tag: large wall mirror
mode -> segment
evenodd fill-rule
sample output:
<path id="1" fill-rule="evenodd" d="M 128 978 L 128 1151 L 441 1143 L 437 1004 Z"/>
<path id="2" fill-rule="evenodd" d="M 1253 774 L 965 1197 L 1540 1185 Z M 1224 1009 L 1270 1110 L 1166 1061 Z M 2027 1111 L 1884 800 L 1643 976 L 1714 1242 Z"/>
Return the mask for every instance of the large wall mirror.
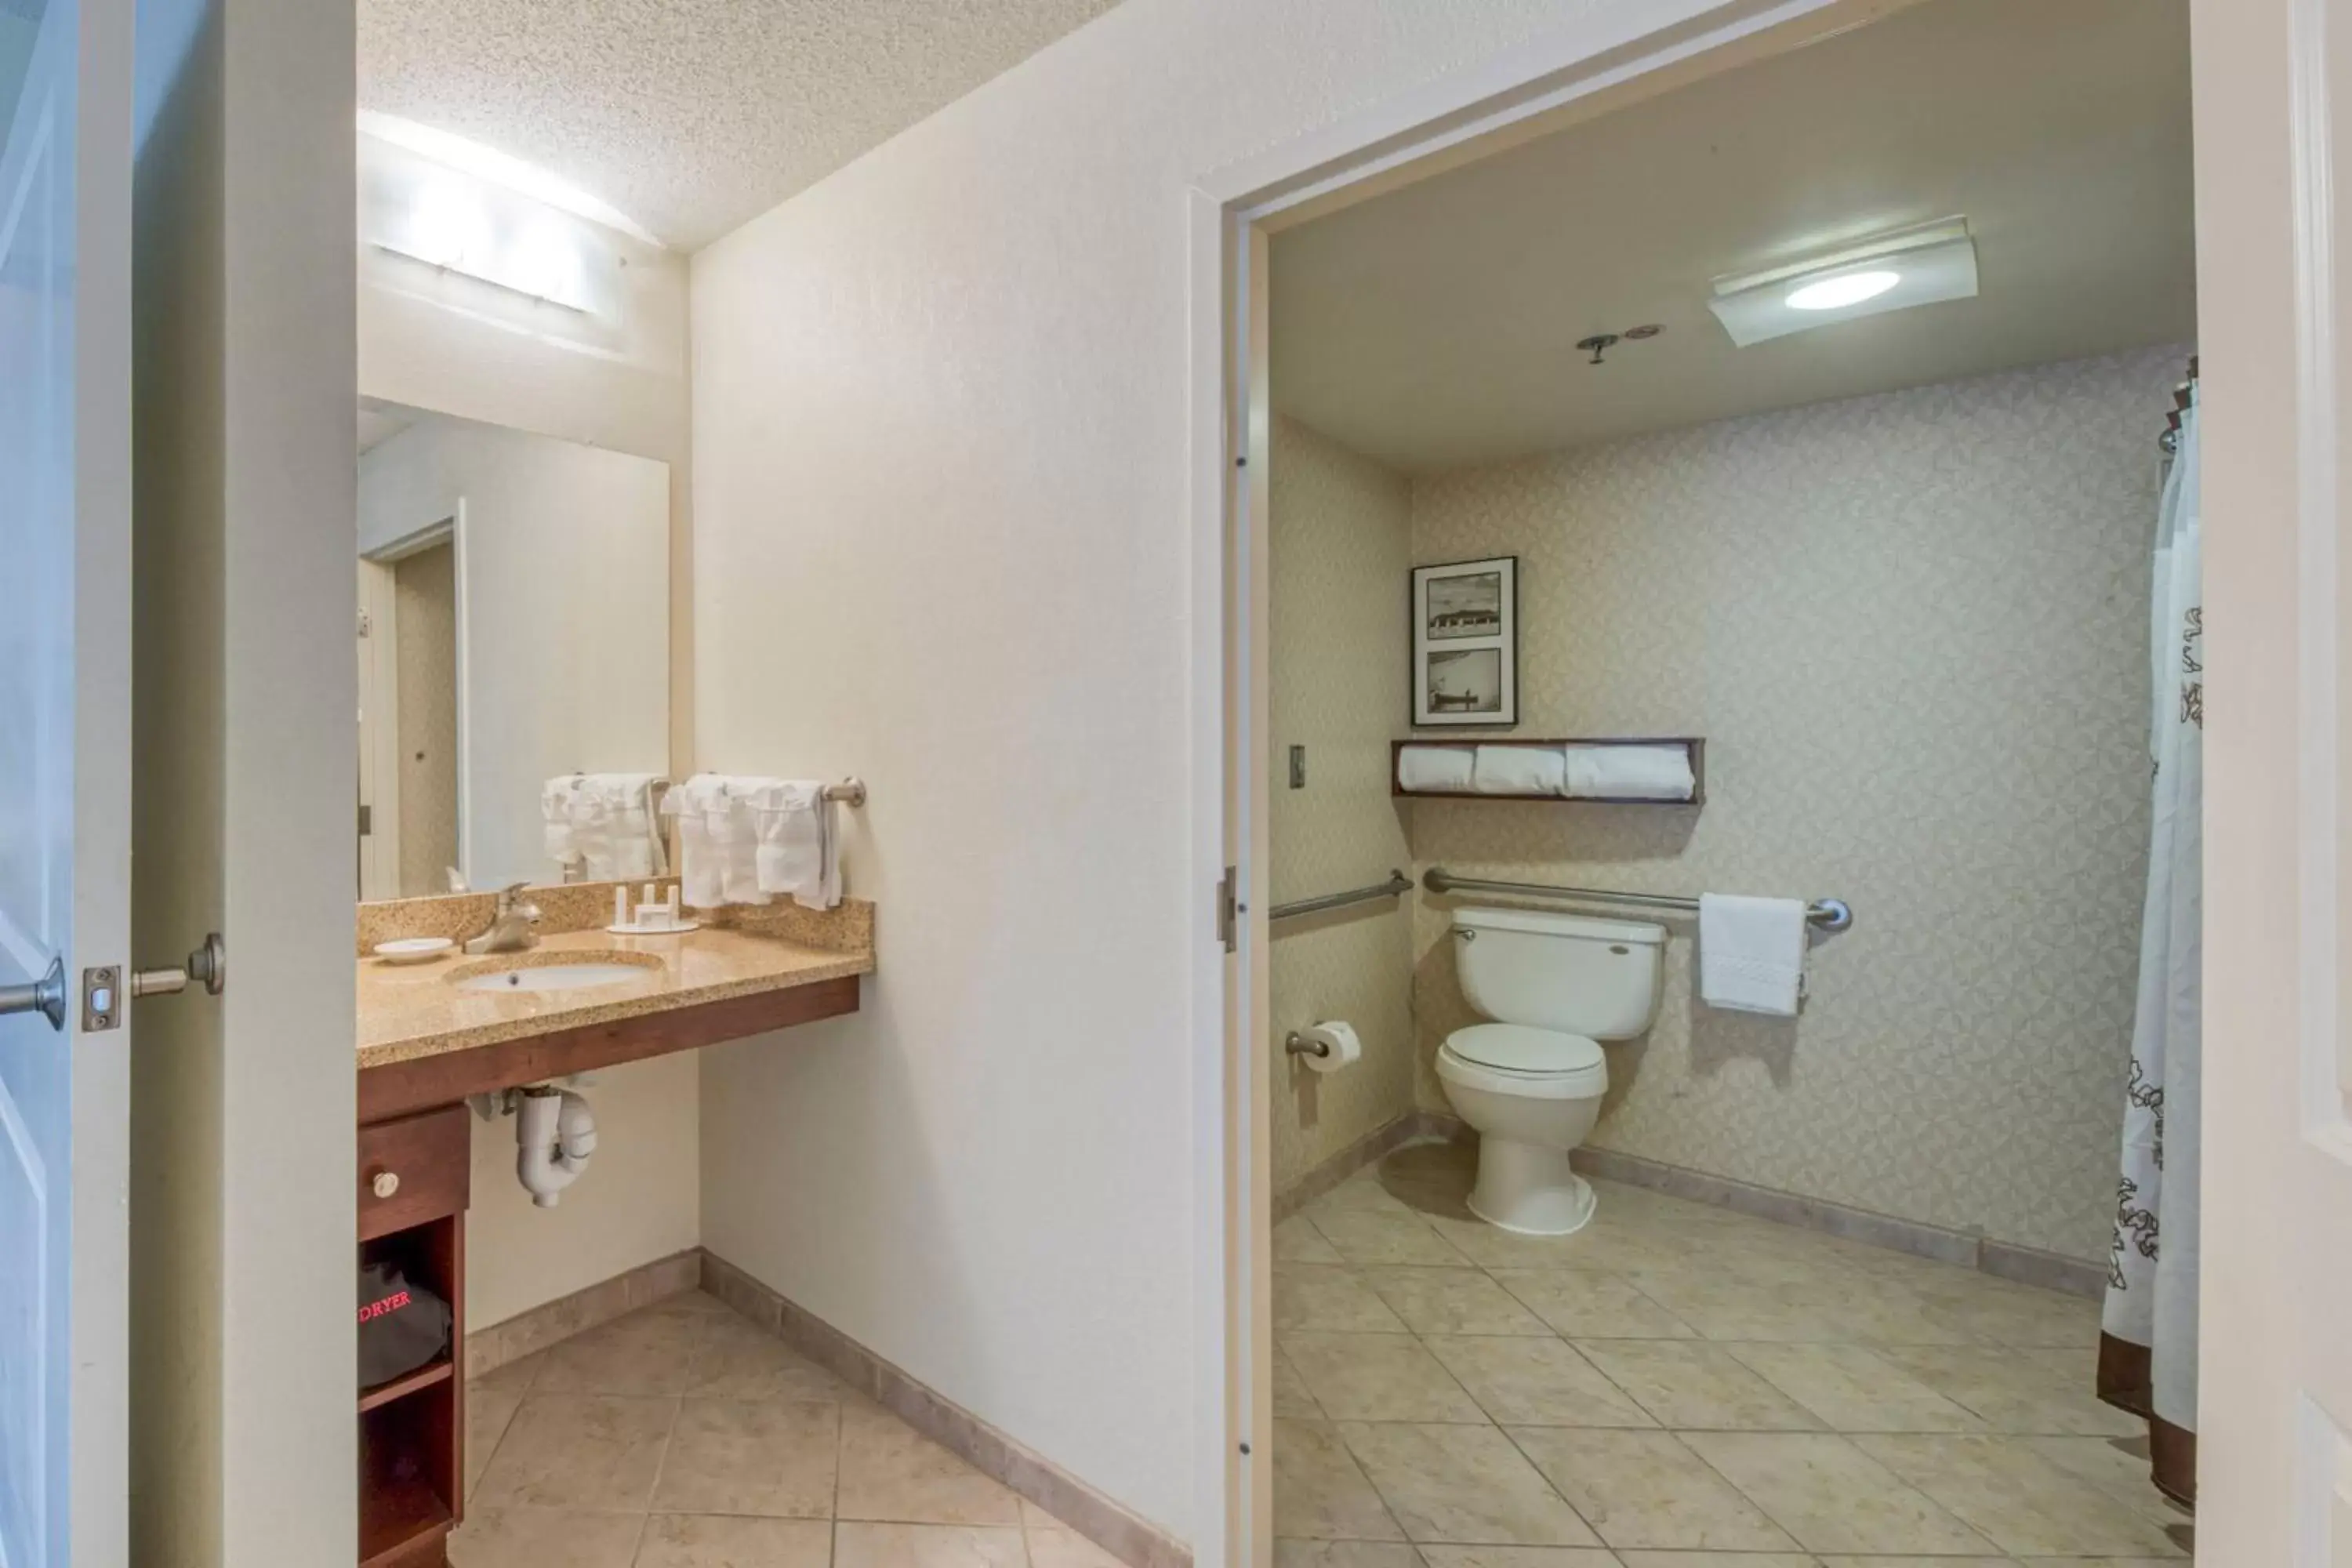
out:
<path id="1" fill-rule="evenodd" d="M 548 779 L 576 772 L 665 773 L 668 758 L 669 467 L 662 462 L 363 397 L 359 405 L 360 786 L 356 882 L 363 900 L 560 879 L 544 841 L 541 795 Z"/>

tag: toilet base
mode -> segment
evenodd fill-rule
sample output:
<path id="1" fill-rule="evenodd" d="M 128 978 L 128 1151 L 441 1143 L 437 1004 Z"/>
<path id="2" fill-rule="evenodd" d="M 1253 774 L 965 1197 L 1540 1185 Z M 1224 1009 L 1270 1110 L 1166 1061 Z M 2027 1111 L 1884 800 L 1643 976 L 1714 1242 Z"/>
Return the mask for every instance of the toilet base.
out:
<path id="1" fill-rule="evenodd" d="M 1477 1175 L 1468 1206 L 1476 1216 L 1500 1229 L 1528 1236 L 1566 1236 L 1579 1231 L 1591 1220 L 1597 1200 L 1589 1184 L 1571 1171 L 1567 1149 L 1484 1134 L 1479 1141 Z"/>

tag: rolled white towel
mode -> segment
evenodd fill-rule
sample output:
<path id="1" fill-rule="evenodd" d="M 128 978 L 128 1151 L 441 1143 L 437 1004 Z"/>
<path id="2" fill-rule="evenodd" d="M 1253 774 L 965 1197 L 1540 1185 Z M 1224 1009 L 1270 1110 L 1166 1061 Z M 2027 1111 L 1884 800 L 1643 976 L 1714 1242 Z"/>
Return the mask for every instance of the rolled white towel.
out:
<path id="1" fill-rule="evenodd" d="M 1406 792 L 1467 793 L 1473 789 L 1475 752 L 1467 747 L 1410 745 L 1400 749 L 1397 764 L 1399 786 Z"/>
<path id="2" fill-rule="evenodd" d="M 1570 746 L 1565 757 L 1565 792 L 1570 797 L 1654 800 L 1690 800 L 1696 784 L 1687 747 L 1670 745 Z"/>
<path id="3" fill-rule="evenodd" d="M 1556 797 L 1565 793 L 1566 755 L 1560 747 L 1481 745 L 1476 748 L 1472 788 L 1477 793 L 1505 795 Z"/>

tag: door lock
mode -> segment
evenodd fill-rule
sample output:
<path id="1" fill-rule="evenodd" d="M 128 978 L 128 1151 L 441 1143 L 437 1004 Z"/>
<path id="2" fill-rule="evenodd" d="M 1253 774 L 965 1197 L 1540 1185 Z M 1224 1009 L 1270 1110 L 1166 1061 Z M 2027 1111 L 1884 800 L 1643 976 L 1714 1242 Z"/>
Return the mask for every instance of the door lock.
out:
<path id="1" fill-rule="evenodd" d="M 185 990 L 192 982 L 201 984 L 206 994 L 220 995 L 226 985 L 226 947 L 220 933 L 211 931 L 201 945 L 189 953 L 183 967 L 134 970 L 130 976 L 130 994 L 134 998 L 177 994 Z"/>

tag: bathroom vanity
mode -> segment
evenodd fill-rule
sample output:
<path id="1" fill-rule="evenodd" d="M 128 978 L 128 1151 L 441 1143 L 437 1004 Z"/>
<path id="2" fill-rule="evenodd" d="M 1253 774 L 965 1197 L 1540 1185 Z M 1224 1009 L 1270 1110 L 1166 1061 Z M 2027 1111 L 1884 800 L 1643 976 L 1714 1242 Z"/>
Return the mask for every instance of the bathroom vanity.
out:
<path id="1" fill-rule="evenodd" d="M 412 1283 L 447 1300 L 454 1316 L 449 1352 L 434 1363 L 358 1394 L 361 1459 L 359 1561 L 364 1568 L 438 1568 L 464 1509 L 465 1240 L 474 1118 L 466 1099 L 856 1012 L 862 976 L 874 971 L 872 906 L 854 900 L 824 913 L 781 906 L 725 911 L 728 923 L 669 936 L 614 936 L 598 928 L 613 896 L 609 884 L 539 889 L 543 935 L 526 951 L 468 956 L 460 948 L 429 963 L 393 965 L 364 955 L 385 937 L 467 933 L 487 924 L 492 901 L 487 894 L 361 905 L 358 1006 L 357 1205 L 361 1263 L 392 1261 Z"/>

